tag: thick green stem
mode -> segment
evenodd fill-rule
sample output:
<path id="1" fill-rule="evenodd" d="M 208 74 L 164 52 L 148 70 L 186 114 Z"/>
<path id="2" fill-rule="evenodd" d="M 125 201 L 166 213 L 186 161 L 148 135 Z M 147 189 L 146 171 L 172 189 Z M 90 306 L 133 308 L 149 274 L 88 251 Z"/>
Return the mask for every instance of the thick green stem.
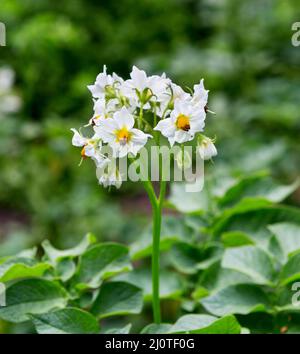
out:
<path id="1" fill-rule="evenodd" d="M 148 194 L 151 203 L 152 209 L 152 216 L 153 220 L 152 227 L 152 235 L 153 239 L 152 244 L 152 301 L 154 322 L 159 325 L 161 321 L 160 300 L 160 282 L 159 278 L 160 270 L 160 239 L 161 229 L 162 211 L 166 190 L 166 181 L 164 181 L 164 175 L 163 170 L 162 159 L 160 155 L 159 165 L 160 173 L 160 190 L 158 198 L 153 187 L 152 182 L 148 180 L 144 181 L 144 186 Z M 141 106 L 140 115 L 141 122 L 143 118 L 143 106 Z M 160 146 L 160 140 L 158 136 L 154 134 L 156 142 Z M 154 122 L 156 127 L 156 114 L 154 114 Z"/>
<path id="2" fill-rule="evenodd" d="M 152 295 L 153 315 L 155 324 L 160 324 L 161 320 L 160 308 L 159 289 L 160 284 L 159 283 L 160 258 L 160 242 L 161 220 L 161 213 L 158 205 L 153 211 L 153 232 L 152 255 Z"/>
<path id="3" fill-rule="evenodd" d="M 157 198 L 155 193 L 151 182 L 147 181 L 144 185 L 149 197 L 152 206 L 153 220 L 153 228 L 152 259 L 152 298 L 153 312 L 154 322 L 158 325 L 161 321 L 159 290 L 160 258 L 160 237 L 161 231 L 162 209 L 165 196 L 166 186 L 166 182 L 161 180 L 160 185 L 160 191 L 159 198 Z"/>

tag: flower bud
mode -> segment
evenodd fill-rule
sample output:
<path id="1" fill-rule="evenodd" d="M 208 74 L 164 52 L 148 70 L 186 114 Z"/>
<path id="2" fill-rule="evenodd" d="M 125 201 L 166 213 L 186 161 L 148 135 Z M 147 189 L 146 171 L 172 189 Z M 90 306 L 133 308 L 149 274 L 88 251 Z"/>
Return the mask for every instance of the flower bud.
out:
<path id="1" fill-rule="evenodd" d="M 198 151 L 202 159 L 205 160 L 211 159 L 213 157 L 217 155 L 217 150 L 213 142 L 210 138 L 206 137 L 203 137 L 203 138 L 199 145 L 198 146 Z"/>

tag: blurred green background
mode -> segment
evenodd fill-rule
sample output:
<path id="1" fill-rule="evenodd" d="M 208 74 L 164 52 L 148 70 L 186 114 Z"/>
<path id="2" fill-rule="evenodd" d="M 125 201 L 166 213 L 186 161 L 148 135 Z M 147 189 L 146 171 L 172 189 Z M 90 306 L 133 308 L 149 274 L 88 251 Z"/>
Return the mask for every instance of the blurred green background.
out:
<path id="1" fill-rule="evenodd" d="M 292 23 L 300 20 L 299 0 L 255 0 L 249 1 L 227 0 L 151 0 L 135 1 L 131 0 L 111 1 L 87 0 L 60 1 L 40 0 L 1 0 L 0 20 L 7 27 L 7 46 L 0 49 L 0 255 L 11 254 L 47 238 L 62 248 L 76 243 L 86 232 L 91 231 L 101 240 L 120 240 L 124 242 L 136 239 L 148 219 L 149 206 L 140 186 L 126 185 L 119 191 L 109 193 L 98 186 L 93 164 L 87 161 L 79 169 L 80 151 L 71 146 L 71 127 L 77 128 L 89 119 L 92 113 L 92 100 L 86 86 L 92 84 L 105 63 L 113 71 L 127 78 L 133 63 L 151 73 L 165 72 L 182 86 L 192 86 L 203 77 L 210 92 L 209 108 L 218 114 L 207 121 L 208 133 L 216 133 L 219 153 L 212 170 L 229 170 L 234 174 L 244 174 L 269 167 L 275 177 L 285 182 L 291 182 L 299 175 L 300 157 L 299 133 L 300 129 L 300 49 L 291 45 Z M 300 195 L 296 193 L 289 203 L 299 204 Z"/>

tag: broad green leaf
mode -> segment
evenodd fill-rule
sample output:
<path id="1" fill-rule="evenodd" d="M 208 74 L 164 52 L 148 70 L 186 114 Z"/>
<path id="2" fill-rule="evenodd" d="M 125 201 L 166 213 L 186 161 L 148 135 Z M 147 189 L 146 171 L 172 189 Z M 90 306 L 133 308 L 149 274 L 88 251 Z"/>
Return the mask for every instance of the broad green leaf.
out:
<path id="1" fill-rule="evenodd" d="M 253 280 L 247 275 L 235 270 L 222 268 L 220 262 L 216 262 L 204 271 L 201 275 L 199 282 L 200 285 L 212 292 L 215 292 L 223 288 L 225 288 L 231 285 L 240 284 L 253 283 Z"/>
<path id="2" fill-rule="evenodd" d="M 190 234 L 187 229 L 182 218 L 168 217 L 164 217 L 162 221 L 161 235 L 160 242 L 160 252 L 165 251 L 170 249 L 173 244 L 190 238 Z M 141 236 L 139 236 L 138 240 L 131 245 L 130 250 L 131 259 L 136 260 L 151 256 L 152 248 L 152 227 L 148 227 L 145 231 Z"/>
<path id="3" fill-rule="evenodd" d="M 167 334 L 173 325 L 164 323 L 158 324 L 154 324 L 154 323 L 148 325 L 142 329 L 141 334 Z"/>
<path id="4" fill-rule="evenodd" d="M 109 282 L 102 285 L 99 293 L 92 307 L 91 312 L 98 317 L 102 318 L 119 315 L 135 314 L 139 314 L 141 312 L 143 304 L 143 295 L 141 289 L 129 283 L 123 282 Z"/>
<path id="5" fill-rule="evenodd" d="M 72 258 L 77 257 L 84 253 L 88 248 L 91 244 L 93 244 L 96 240 L 95 236 L 91 234 L 87 234 L 79 244 L 73 248 L 65 250 L 59 250 L 53 247 L 48 240 L 45 240 L 42 244 L 42 246 L 45 252 L 46 257 L 54 264 L 55 264 L 59 261 L 64 258 Z"/>
<path id="6" fill-rule="evenodd" d="M 36 315 L 31 315 L 34 324 L 36 329 L 39 334 L 95 334 L 99 333 L 99 325 L 95 317 L 89 313 L 77 308 L 67 308 L 55 311 L 44 314 Z"/>
<path id="7" fill-rule="evenodd" d="M 182 243 L 175 244 L 172 248 L 170 254 L 172 265 L 179 271 L 186 274 L 192 274 L 197 273 L 198 269 L 196 268 L 197 264 L 202 260 L 203 256 L 203 252 L 199 247 L 186 243 Z"/>
<path id="8" fill-rule="evenodd" d="M 190 313 L 194 312 L 197 306 L 198 306 L 197 302 L 193 300 L 186 299 L 182 298 L 184 299 L 181 299 L 181 309 L 186 312 Z M 197 292 L 198 289 L 196 289 L 191 295 L 193 299 L 193 297 L 194 293 Z M 208 296 L 209 293 L 207 291 L 205 296 Z M 204 289 L 203 290 L 204 292 Z"/>
<path id="9" fill-rule="evenodd" d="M 206 247 L 201 248 L 197 246 L 192 245 L 188 243 L 180 242 L 172 247 L 170 254 L 170 259 L 173 266 L 180 272 L 187 274 L 193 274 L 197 273 L 200 269 L 204 269 L 221 258 L 222 249 L 213 245 Z"/>
<path id="10" fill-rule="evenodd" d="M 74 275 L 76 270 L 76 266 L 73 260 L 69 258 L 64 258 L 59 261 L 56 267 L 56 272 L 60 279 L 64 282 L 68 281 Z"/>
<path id="11" fill-rule="evenodd" d="M 101 284 L 102 280 L 106 279 L 117 274 L 131 270 L 131 267 L 128 254 L 128 247 L 115 243 L 104 243 L 102 244 L 98 244 L 92 247 L 83 254 L 80 259 L 78 273 L 74 280 L 79 284 L 78 287 L 86 287 L 97 288 Z"/>
<path id="12" fill-rule="evenodd" d="M 285 282 L 284 283 L 284 278 L 283 281 L 280 285 L 282 285 L 277 289 L 276 298 L 276 308 L 277 312 L 289 312 L 287 311 L 295 312 L 299 312 L 300 306 L 300 283 L 299 281 Z"/>
<path id="13" fill-rule="evenodd" d="M 257 247 L 253 246 L 244 246 L 240 247 L 234 248 L 229 248 L 225 250 L 224 255 L 222 261 L 222 267 L 238 271 L 252 278 L 253 281 L 260 284 L 272 285 L 273 277 L 275 272 L 272 261 L 267 253 Z"/>
<path id="14" fill-rule="evenodd" d="M 230 232 L 226 232 L 221 235 L 221 238 L 223 243 L 225 247 L 238 247 L 246 245 L 254 245 L 255 243 L 247 234 L 239 231 L 234 231 Z"/>
<path id="15" fill-rule="evenodd" d="M 212 230 L 215 236 L 221 236 L 221 234 L 227 231 L 240 231 L 246 233 L 258 244 L 265 249 L 267 249 L 269 245 L 269 241 L 273 234 L 268 230 L 267 226 L 271 224 L 283 222 L 294 222 L 300 225 L 300 210 L 296 208 L 284 206 L 269 205 L 264 201 L 256 199 L 248 199 L 233 208 L 227 210 L 219 217 L 213 226 Z"/>
<path id="16" fill-rule="evenodd" d="M 197 268 L 200 270 L 204 270 L 206 269 L 216 262 L 221 260 L 222 256 L 222 251 L 224 250 L 220 247 L 216 246 L 217 247 L 213 246 L 209 248 L 209 252 L 207 254 L 207 258 L 197 264 Z"/>
<path id="17" fill-rule="evenodd" d="M 105 330 L 104 334 L 129 334 L 132 326 L 133 325 L 129 324 L 125 326 L 120 328 L 112 328 Z"/>
<path id="18" fill-rule="evenodd" d="M 203 315 L 192 314 L 180 317 L 177 321 L 170 329 L 168 333 L 171 334 L 181 333 L 192 334 L 238 334 L 241 332 L 241 328 L 235 317 L 231 315 L 221 318 L 217 318 L 213 316 L 207 315 Z"/>
<path id="19" fill-rule="evenodd" d="M 300 225 L 289 223 L 279 223 L 268 226 L 268 228 L 274 235 L 284 255 L 284 261 L 286 261 L 290 255 L 296 251 L 300 250 Z"/>
<path id="20" fill-rule="evenodd" d="M 46 313 L 56 308 L 62 308 L 66 306 L 67 302 L 67 295 L 64 289 L 57 284 L 48 280 L 38 279 L 26 279 L 13 284 L 6 290 L 6 307 L 0 308 L 0 318 L 10 322 L 16 322 L 16 323 L 25 321 L 29 319 L 28 314 L 41 314 Z"/>
<path id="21" fill-rule="evenodd" d="M 267 172 L 262 171 L 251 176 L 242 178 L 239 182 L 230 188 L 223 197 L 219 200 L 219 204 L 223 206 L 226 205 L 232 205 L 236 203 L 242 199 L 246 197 L 255 197 L 264 198 L 272 202 L 276 202 L 277 203 L 282 201 L 296 190 L 299 186 L 299 180 L 292 184 L 288 185 L 280 185 L 274 181 L 271 177 L 267 176 Z"/>
<path id="22" fill-rule="evenodd" d="M 160 272 L 160 299 L 175 299 L 179 298 L 185 289 L 185 285 L 182 278 L 177 274 L 175 272 L 171 272 L 167 270 L 162 269 Z M 151 301 L 152 297 L 152 291 L 151 268 L 139 268 L 128 273 L 117 276 L 116 280 L 124 281 L 134 285 L 142 289 L 145 302 L 146 301 Z"/>
<path id="23" fill-rule="evenodd" d="M 190 213 L 200 211 L 204 211 L 208 209 L 209 204 L 211 201 L 207 193 L 206 188 L 200 192 L 193 192 L 193 193 L 186 191 L 186 183 L 171 183 L 171 190 L 169 200 L 170 204 L 176 208 L 179 211 L 183 213 Z"/>
<path id="24" fill-rule="evenodd" d="M 216 293 L 206 298 L 199 300 L 206 310 L 214 315 L 218 316 L 222 316 L 230 314 L 248 314 L 252 312 L 261 311 L 266 311 L 269 305 L 268 299 L 266 295 L 260 288 L 255 285 L 240 284 L 234 285 L 222 289 Z"/>
<path id="25" fill-rule="evenodd" d="M 281 271 L 279 276 L 281 285 L 284 285 L 300 279 L 300 253 L 297 253 L 288 260 L 288 261 L 283 267 Z"/>
<path id="26" fill-rule="evenodd" d="M 29 277 L 41 277 L 45 271 L 52 267 L 47 263 L 39 263 L 33 259 L 27 258 L 23 258 L 20 257 L 16 258 L 8 258 L 7 260 L 0 264 L 0 282 L 6 282 L 17 279 Z"/>

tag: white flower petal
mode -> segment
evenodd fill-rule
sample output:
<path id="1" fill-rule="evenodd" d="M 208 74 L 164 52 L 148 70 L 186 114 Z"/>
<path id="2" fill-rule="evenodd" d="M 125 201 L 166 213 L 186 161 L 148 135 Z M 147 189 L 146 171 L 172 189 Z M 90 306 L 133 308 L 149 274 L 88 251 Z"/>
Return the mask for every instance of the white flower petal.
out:
<path id="1" fill-rule="evenodd" d="M 203 108 L 207 103 L 208 99 L 208 95 L 209 91 L 204 88 L 204 79 L 202 79 L 198 85 L 194 85 L 194 93 L 193 98 L 192 100 L 194 104 L 200 104 Z"/>
<path id="2" fill-rule="evenodd" d="M 137 144 L 144 145 L 145 145 L 148 139 L 153 137 L 149 134 L 146 134 L 140 130 L 134 128 L 130 131 L 132 135 L 132 142 Z"/>
<path id="3" fill-rule="evenodd" d="M 144 90 L 147 86 L 147 76 L 145 72 L 145 71 L 139 69 L 135 66 L 134 65 L 131 73 L 130 76 L 132 78 L 132 82 L 135 88 L 139 90 L 140 92 Z"/>
<path id="4" fill-rule="evenodd" d="M 118 127 L 114 119 L 110 118 L 103 120 L 100 121 L 99 126 L 95 126 L 94 129 L 96 136 L 103 140 L 104 142 L 109 143 L 115 140 L 115 132 Z"/>
<path id="5" fill-rule="evenodd" d="M 74 146 L 81 147 L 85 145 L 87 141 L 87 138 L 83 137 L 82 136 L 76 129 L 72 128 L 71 130 L 74 134 L 72 140 L 72 145 Z"/>
<path id="6" fill-rule="evenodd" d="M 126 127 L 129 131 L 134 125 L 134 118 L 132 114 L 128 111 L 126 107 L 122 107 L 122 109 L 114 114 L 114 119 L 118 128 L 121 129 L 124 127 Z"/>
<path id="7" fill-rule="evenodd" d="M 194 135 L 187 131 L 181 130 L 177 130 L 175 134 L 175 141 L 181 144 L 182 143 L 192 140 L 194 137 Z"/>
<path id="8" fill-rule="evenodd" d="M 155 130 L 161 131 L 162 135 L 163 135 L 168 138 L 174 136 L 176 129 L 176 127 L 174 123 L 172 118 L 167 118 L 158 122 L 158 123 L 154 129 Z"/>

